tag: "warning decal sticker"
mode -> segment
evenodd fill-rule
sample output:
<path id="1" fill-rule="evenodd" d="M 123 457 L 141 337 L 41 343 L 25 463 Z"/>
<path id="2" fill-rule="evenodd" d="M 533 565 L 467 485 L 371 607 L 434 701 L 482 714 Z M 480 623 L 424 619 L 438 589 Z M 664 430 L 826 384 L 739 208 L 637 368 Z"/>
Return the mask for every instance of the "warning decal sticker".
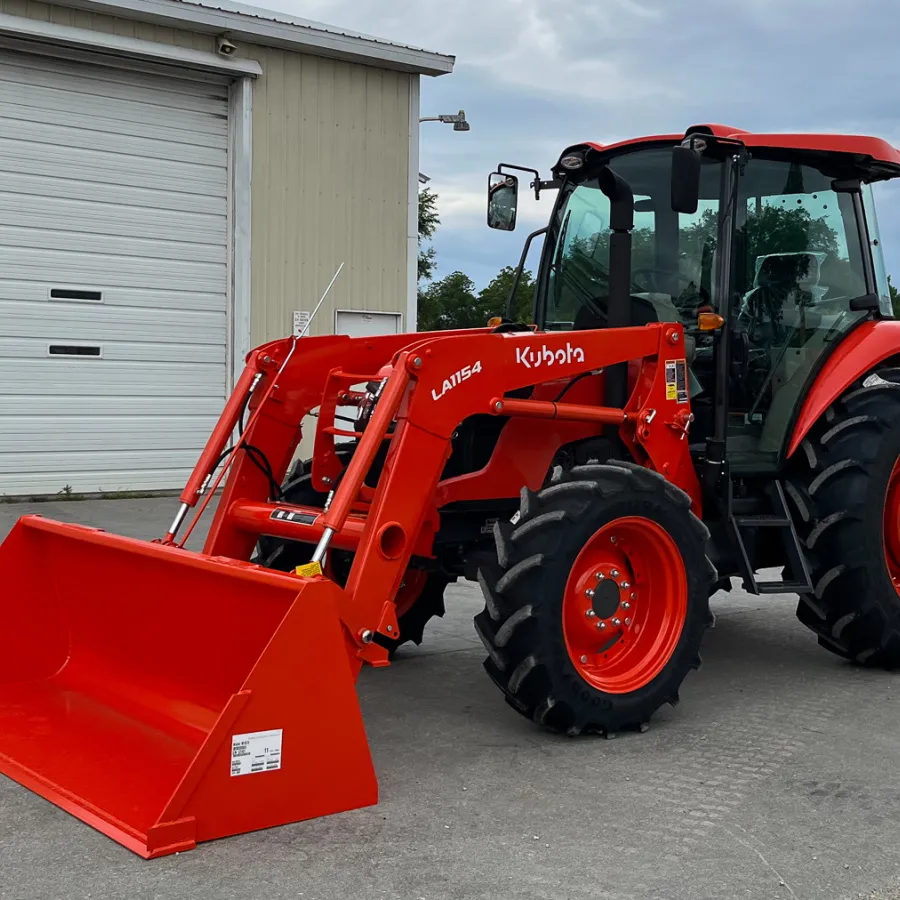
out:
<path id="1" fill-rule="evenodd" d="M 268 731 L 232 735 L 231 777 L 281 769 L 282 729 Z"/>
<path id="2" fill-rule="evenodd" d="M 687 403 L 689 399 L 687 381 L 686 361 L 682 359 L 677 360 L 667 360 L 665 364 L 666 390 L 666 400 L 675 400 L 679 403 Z"/>

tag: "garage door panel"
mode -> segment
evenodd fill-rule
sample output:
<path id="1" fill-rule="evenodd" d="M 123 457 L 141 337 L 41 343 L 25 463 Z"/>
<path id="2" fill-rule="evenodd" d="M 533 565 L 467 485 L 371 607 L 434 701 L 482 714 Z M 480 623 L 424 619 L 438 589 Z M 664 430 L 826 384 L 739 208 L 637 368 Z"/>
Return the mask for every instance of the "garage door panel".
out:
<path id="1" fill-rule="evenodd" d="M 95 122 L 84 116 L 82 127 L 64 127 L 60 124 L 26 121 L 0 115 L 0 133 L 5 135 L 16 134 L 16 140 L 61 146 L 67 150 L 80 149 L 133 156 L 147 159 L 180 161 L 209 166 L 227 167 L 227 147 L 215 147 L 175 142 L 165 139 L 164 135 L 148 136 L 136 136 L 105 131 L 100 120 Z"/>
<path id="2" fill-rule="evenodd" d="M 78 201 L 9 193 L 0 190 L 0 226 L 46 230 L 55 229 L 134 238 L 150 238 L 165 240 L 177 235 L 178 241 L 224 246 L 227 235 L 227 220 L 225 216 L 98 203 L 87 200 Z"/>
<path id="3" fill-rule="evenodd" d="M 125 256 L 135 260 L 156 260 L 222 264 L 226 263 L 227 251 L 223 244 L 188 242 L 177 239 L 168 240 L 128 238 L 118 236 L 112 233 L 86 233 L 75 230 L 60 231 L 32 227 L 0 225 L 0 245 L 6 248 L 7 252 L 14 254 L 18 248 L 24 249 L 45 250 L 89 256 Z"/>
<path id="4" fill-rule="evenodd" d="M 164 263 L 158 259 L 132 259 L 125 266 L 123 257 L 89 254 L 68 253 L 48 250 L 6 249 L 0 247 L 0 269 L 10 278 L 18 280 L 45 280 L 48 272 L 54 272 L 60 285 L 100 283 L 101 279 L 111 286 L 172 290 L 192 290 L 204 292 L 224 292 L 226 287 L 226 274 L 222 265 L 171 261 Z"/>
<path id="5" fill-rule="evenodd" d="M 173 364 L 188 362 L 215 366 L 220 364 L 226 348 L 225 342 L 201 344 L 188 340 L 181 343 L 172 342 L 164 343 L 151 341 L 139 342 L 106 339 L 86 328 L 80 329 L 54 330 L 53 326 L 47 326 L 44 337 L 28 338 L 0 337 L 0 355 L 9 360 L 48 360 L 48 366 L 70 360 L 83 365 L 94 365 L 98 360 L 108 363 L 116 362 L 129 363 Z M 77 356 L 61 351 L 67 347 L 77 347 L 100 352 L 93 355 Z M 48 368 L 46 374 L 49 379 L 54 371 Z M 57 352 L 51 354 L 50 347 Z"/>
<path id="6" fill-rule="evenodd" d="M 45 271 L 43 279 L 32 281 L 8 281 L 0 279 L 0 301 L 17 301 L 41 303 L 50 303 L 50 290 L 63 288 L 100 291 L 104 308 L 129 307 L 149 310 L 156 315 L 172 310 L 191 312 L 214 312 L 224 316 L 223 296 L 218 293 L 210 293 L 164 290 L 147 290 L 112 287 L 99 281 L 93 283 L 47 282 Z"/>
<path id="7" fill-rule="evenodd" d="M 216 418 L 221 414 L 224 400 L 211 397 L 190 397 L 152 396 L 142 397 L 57 395 L 39 397 L 2 394 L 0 398 L 0 408 L 6 416 L 48 416 L 52 417 L 71 416 L 163 416 L 170 415 Z"/>
<path id="8" fill-rule="evenodd" d="M 179 147 L 192 147 L 198 150 L 217 149 L 226 150 L 228 137 L 226 129 L 218 119 L 213 120 L 208 131 L 199 132 L 192 128 L 180 127 L 168 117 L 164 123 L 150 122 L 145 119 L 132 122 L 111 115 L 111 110 L 105 109 L 100 112 L 74 108 L 70 97 L 60 96 L 52 106 L 45 105 L 41 108 L 14 103 L 10 97 L 0 98 L 0 118 L 13 122 L 64 126 L 66 138 L 71 139 L 74 131 L 79 130 L 102 134 L 105 139 L 126 137 L 150 139 Z"/>
<path id="9" fill-rule="evenodd" d="M 183 486 L 199 455 L 196 450 L 154 451 L 81 451 L 50 450 L 40 454 L 16 453 L 0 459 L 0 496 L 27 493 L 58 493 L 68 484 L 75 492 L 164 489 Z"/>
<path id="10" fill-rule="evenodd" d="M 90 451 L 101 447 L 107 452 L 117 451 L 192 450 L 198 456 L 205 443 L 201 430 L 208 434 L 216 424 L 216 416 L 180 416 L 168 414 L 163 416 L 82 416 L 22 417 L 0 416 L 0 427 L 4 434 L 4 454 L 41 453 L 49 450 L 74 451 Z"/>
<path id="11" fill-rule="evenodd" d="M 177 211 L 225 217 L 227 212 L 227 202 L 221 194 L 189 194 L 173 190 L 158 190 L 135 186 L 115 185 L 98 182 L 76 180 L 70 177 L 62 178 L 8 171 L 0 169 L 0 191 L 9 195 L 24 195 L 60 200 L 85 201 L 150 211 Z"/>
<path id="12" fill-rule="evenodd" d="M 192 97 L 198 95 L 227 98 L 228 76 L 196 71 L 186 72 L 179 78 L 174 74 L 159 74 L 113 66 L 101 67 L 86 65 L 80 61 L 28 52 L 9 51 L 0 58 L 0 64 L 9 69 L 28 70 L 33 73 L 57 74 L 67 79 L 78 78 L 98 81 L 102 84 L 114 83 L 122 85 L 131 85 L 140 90 L 154 90 L 166 93 L 181 93 Z"/>
<path id="13" fill-rule="evenodd" d="M 0 360 L 0 380 L 5 392 L 26 396 L 145 396 L 150 397 L 167 395 L 175 397 L 213 398 L 221 404 L 225 399 L 225 378 L 222 368 L 198 364 L 152 363 L 102 361 L 26 360 Z M 48 372 L 48 362 L 54 363 L 53 372 Z"/>
<path id="14" fill-rule="evenodd" d="M 183 485 L 189 477 L 191 466 L 186 464 L 181 468 L 137 468 L 133 470 L 118 470 L 101 475 L 95 473 L 71 470 L 71 466 L 79 462 L 80 454 L 72 457 L 63 457 L 63 463 L 69 466 L 65 484 L 61 484 L 60 477 L 56 472 L 46 473 L 22 473 L 0 474 L 0 496 L 20 497 L 25 496 L 45 496 L 60 493 L 66 485 L 75 494 L 157 491 L 169 490 L 172 484 Z"/>
<path id="15" fill-rule="evenodd" d="M 14 303 L 0 300 L 0 319 L 4 324 L 0 333 L 0 358 L 9 346 L 4 342 L 11 338 L 93 340 L 107 342 L 123 342 L 127 338 L 144 343 L 156 343 L 161 351 L 166 344 L 223 347 L 226 340 L 226 318 L 222 312 L 198 312 L 171 310 L 164 313 L 153 309 L 106 308 L 101 304 L 50 301 L 46 303 Z M 179 346 L 176 351 L 183 354 L 184 348 Z"/>
<path id="16" fill-rule="evenodd" d="M 157 125 L 162 128 L 175 128 L 183 131 L 193 129 L 199 143 L 205 135 L 216 137 L 227 136 L 226 121 L 218 115 L 202 114 L 176 107 L 154 106 L 112 96 L 104 97 L 78 94 L 69 89 L 51 89 L 19 84 L 12 84 L 0 78 L 0 93 L 5 101 L 23 110 L 25 120 L 34 121 L 26 112 L 30 108 L 41 110 L 64 111 L 84 115 L 91 118 L 102 116 L 118 118 L 130 124 Z"/>
<path id="17" fill-rule="evenodd" d="M 96 181 L 115 186 L 136 187 L 193 194 L 216 194 L 223 197 L 227 181 L 227 169 L 223 166 L 207 166 L 149 159 L 94 150 L 69 149 L 51 145 L 12 140 L 0 136 L 0 155 L 3 159 L 2 166 L 6 171 L 58 178 L 63 170 L 67 178 L 83 181 Z"/>
<path id="18" fill-rule="evenodd" d="M 101 361 L 110 362 L 144 362 L 168 364 L 190 361 L 195 363 L 216 365 L 220 362 L 225 351 L 225 343 L 199 346 L 193 344 L 116 342 L 67 333 L 52 335 L 42 338 L 0 338 L 0 354 L 9 359 L 46 359 L 56 362 L 73 359 L 73 356 L 49 354 L 49 349 L 76 346 L 90 349 L 99 348 Z M 75 360 L 87 364 L 95 361 L 96 357 L 80 357 Z"/>
<path id="19" fill-rule="evenodd" d="M 0 90 L 7 96 L 15 96 L 17 91 L 41 98 L 46 92 L 72 94 L 74 101 L 80 102 L 86 97 L 104 101 L 120 100 L 163 117 L 166 111 L 182 111 L 221 117 L 223 103 L 227 98 L 227 88 L 223 85 L 205 84 L 174 79 L 169 83 L 164 76 L 157 78 L 143 74 L 135 78 L 123 77 L 123 70 L 91 68 L 80 68 L 77 63 L 69 67 L 56 65 L 62 61 L 54 60 L 48 68 L 21 64 L 21 59 L 10 61 L 0 61 Z"/>
<path id="20" fill-rule="evenodd" d="M 84 492 L 181 488 L 225 404 L 228 379 L 228 97 L 226 84 L 179 79 L 0 51 L 0 391 L 0 494 L 56 493 L 65 487 Z M 88 296 L 58 296 L 59 291 L 88 291 Z M 84 346 L 99 355 L 69 355 Z"/>

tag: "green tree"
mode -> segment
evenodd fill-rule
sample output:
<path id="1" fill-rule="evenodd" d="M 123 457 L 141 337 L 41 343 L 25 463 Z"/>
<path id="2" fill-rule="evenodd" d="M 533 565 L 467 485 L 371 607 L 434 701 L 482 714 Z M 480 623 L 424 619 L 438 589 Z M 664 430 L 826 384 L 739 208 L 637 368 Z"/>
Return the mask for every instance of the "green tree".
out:
<path id="1" fill-rule="evenodd" d="M 418 212 L 418 238 L 419 250 L 417 263 L 418 281 L 431 280 L 435 267 L 435 250 L 433 246 L 422 249 L 423 242 L 432 238 L 440 222 L 439 215 L 437 211 L 437 195 L 427 187 L 419 191 Z"/>
<path id="2" fill-rule="evenodd" d="M 430 283 L 425 289 L 419 291 L 418 302 L 418 317 L 417 326 L 419 331 L 427 331 L 474 327 L 485 324 L 481 311 L 480 303 L 475 293 L 475 285 L 470 278 L 460 271 L 455 271 L 441 279 Z"/>
<path id="3" fill-rule="evenodd" d="M 484 327 L 490 318 L 506 314 L 508 300 L 514 283 L 516 267 L 506 266 L 478 293 L 471 279 L 462 272 L 456 271 L 439 280 L 433 282 L 419 292 L 418 330 L 423 331 Z M 513 319 L 518 322 L 531 322 L 535 281 L 530 271 L 524 269 L 513 304 Z"/>
<path id="4" fill-rule="evenodd" d="M 742 230 L 747 242 L 747 254 L 750 259 L 773 253 L 787 253 L 811 250 L 838 254 L 837 233 L 824 219 L 814 218 L 806 208 L 763 205 L 759 211 L 749 213 Z M 706 209 L 696 224 L 682 230 L 682 241 L 686 235 L 702 244 L 706 242 L 715 243 L 718 217 L 717 210 Z"/>
<path id="5" fill-rule="evenodd" d="M 506 315 L 508 301 L 514 284 L 517 266 L 505 266 L 478 295 L 478 300 L 487 318 Z M 533 316 L 533 303 L 535 284 L 531 270 L 524 269 L 522 274 L 511 309 L 513 321 L 531 323 Z"/>
<path id="6" fill-rule="evenodd" d="M 749 213 L 743 226 L 738 233 L 738 237 L 743 239 L 749 269 L 747 273 L 748 283 L 742 287 L 749 290 L 755 275 L 755 262 L 761 257 L 771 254 L 779 254 L 809 251 L 826 253 L 834 260 L 840 259 L 837 233 L 825 220 L 813 217 L 807 209 L 765 205 L 758 211 Z M 715 249 L 718 216 L 716 211 L 707 209 L 695 225 L 681 231 L 681 247 L 693 258 L 700 258 L 700 250 L 705 246 L 711 251 Z"/>
<path id="7" fill-rule="evenodd" d="M 895 286 L 893 285 L 890 275 L 888 281 L 892 306 L 895 317 L 900 318 L 900 290 Z"/>

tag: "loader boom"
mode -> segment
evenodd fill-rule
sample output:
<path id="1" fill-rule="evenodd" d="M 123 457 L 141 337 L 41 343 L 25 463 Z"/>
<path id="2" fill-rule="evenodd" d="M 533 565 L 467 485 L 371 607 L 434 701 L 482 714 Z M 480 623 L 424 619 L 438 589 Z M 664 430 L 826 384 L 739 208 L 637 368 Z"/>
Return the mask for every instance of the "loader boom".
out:
<path id="1" fill-rule="evenodd" d="M 311 410 L 314 395 L 324 409 L 332 411 L 351 384 L 378 381 L 385 360 L 391 365 L 372 416 L 347 467 L 335 472 L 335 427 L 328 416 L 319 416 L 316 437 L 318 477 L 330 483 L 340 477 L 327 510 L 297 508 L 269 499 L 270 484 L 249 455 L 244 454 L 230 474 L 203 553 L 247 559 L 260 534 L 269 533 L 315 545 L 331 532 L 334 547 L 356 551 L 341 603 L 341 615 L 356 664 L 385 665 L 388 653 L 375 637 L 394 639 L 398 626 L 392 602 L 412 556 L 433 558 L 432 538 L 439 525 L 438 497 L 443 505 L 454 501 L 455 486 L 471 496 L 480 478 L 488 496 L 498 496 L 498 486 L 490 473 L 505 466 L 520 468 L 497 447 L 490 470 L 442 483 L 441 472 L 450 454 L 452 434 L 467 417 L 484 414 L 521 419 L 541 418 L 570 423 L 588 434 L 614 422 L 632 453 L 688 492 L 699 505 L 699 491 L 685 440 L 690 415 L 685 398 L 674 391 L 676 377 L 685 370 L 682 327 L 658 324 L 640 328 L 587 332 L 580 335 L 476 332 L 425 335 L 397 351 L 397 339 L 319 338 L 282 371 L 275 391 L 241 440 L 264 458 L 273 459 L 276 481 L 284 472 L 299 436 L 293 424 Z M 508 399 L 508 395 L 544 379 L 555 387 L 628 360 L 642 360 L 635 391 L 623 409 L 536 399 Z M 257 351 L 241 384 L 250 384 L 258 371 L 277 372 L 288 341 Z M 364 484 L 377 453 L 386 441 L 390 445 L 375 489 Z M 547 468 L 537 464 L 526 485 L 537 489 Z M 516 497 L 523 485 L 520 474 L 507 487 L 510 498 Z M 214 459 L 223 449 L 213 446 L 203 456 Z M 349 358 L 352 371 L 345 371 L 338 362 Z M 195 471 L 193 482 L 202 482 L 206 474 Z"/>

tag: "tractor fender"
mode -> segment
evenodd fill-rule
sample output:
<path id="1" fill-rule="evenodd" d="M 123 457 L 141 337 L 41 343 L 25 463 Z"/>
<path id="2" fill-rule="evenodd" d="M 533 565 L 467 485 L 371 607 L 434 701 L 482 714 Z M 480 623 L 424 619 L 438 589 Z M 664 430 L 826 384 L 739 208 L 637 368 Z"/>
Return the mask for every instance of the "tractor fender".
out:
<path id="1" fill-rule="evenodd" d="M 832 403 L 858 378 L 885 360 L 900 353 L 900 320 L 878 320 L 864 322 L 851 331 L 831 354 L 816 377 L 803 403 L 792 433 L 786 456 L 790 458 L 814 424 Z"/>

